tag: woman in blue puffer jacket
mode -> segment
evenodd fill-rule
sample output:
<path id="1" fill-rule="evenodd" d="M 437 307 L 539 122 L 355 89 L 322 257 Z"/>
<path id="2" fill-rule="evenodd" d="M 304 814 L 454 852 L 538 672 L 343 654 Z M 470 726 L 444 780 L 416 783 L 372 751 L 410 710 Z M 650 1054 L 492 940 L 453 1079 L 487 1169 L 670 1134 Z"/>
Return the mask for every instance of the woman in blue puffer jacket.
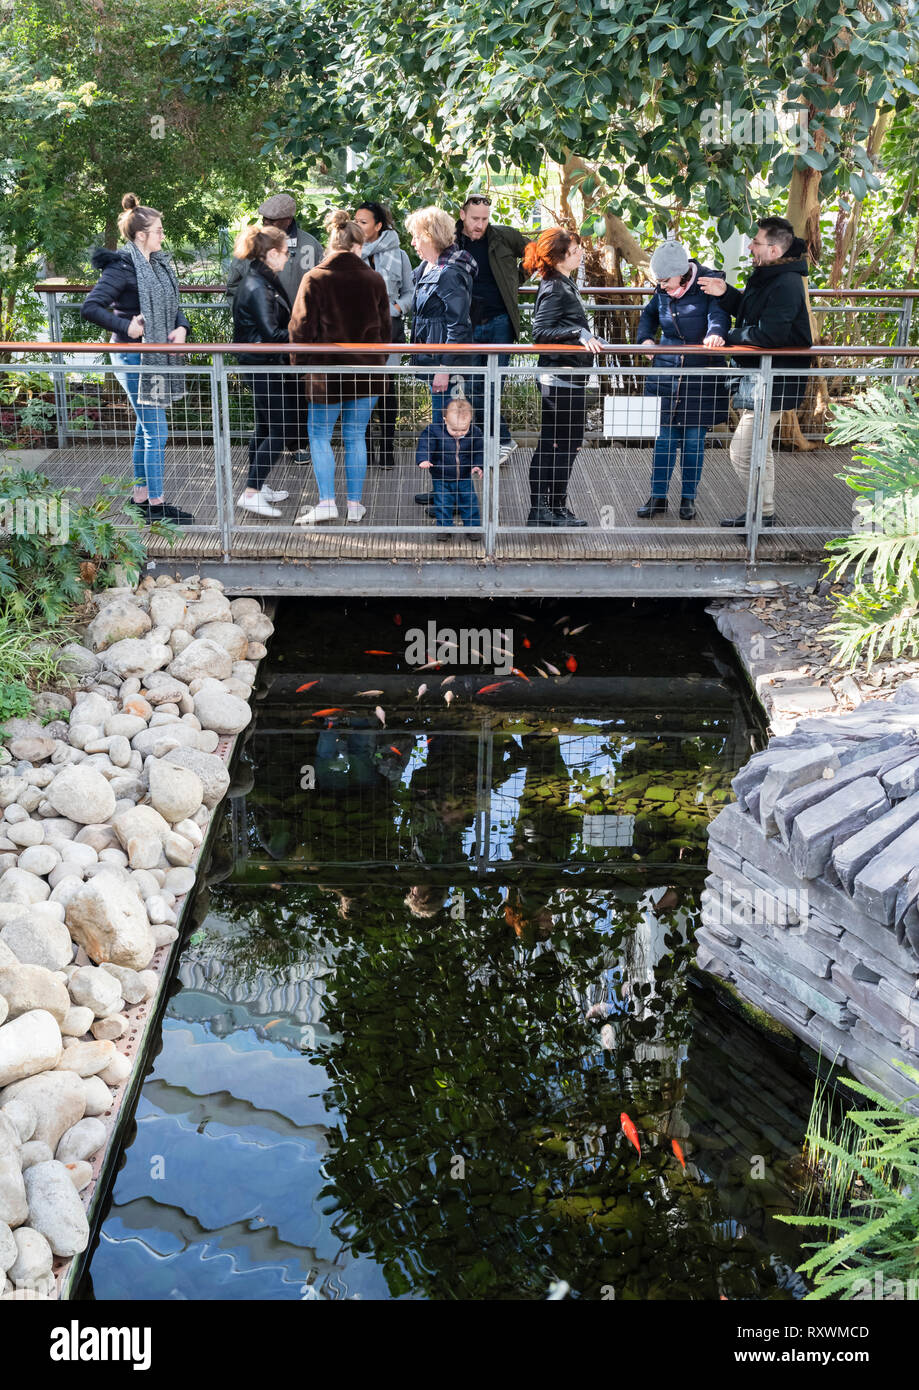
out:
<path id="1" fill-rule="evenodd" d="M 433 206 L 412 213 L 406 219 L 413 246 L 422 261 L 415 271 L 415 292 L 412 327 L 412 343 L 470 343 L 474 341 L 470 315 L 473 283 L 479 269 L 474 257 L 457 247 L 455 240 L 455 223 L 448 213 Z M 434 354 L 416 354 L 412 360 L 417 367 L 441 367 L 431 381 L 433 423 L 441 424 L 451 376 L 462 374 L 462 361 L 449 356 L 446 361 Z"/>
<path id="2" fill-rule="evenodd" d="M 695 499 L 704 461 L 705 439 L 708 428 L 728 418 L 729 398 L 724 377 L 714 369 L 704 375 L 682 375 L 678 372 L 646 377 L 645 394 L 661 398 L 660 432 L 656 441 L 652 465 L 651 496 L 636 514 L 644 519 L 667 512 L 667 494 L 678 452 L 681 458 L 682 485 L 679 518 L 690 521 L 695 515 Z M 700 266 L 677 241 L 666 241 L 652 255 L 651 270 L 659 284 L 639 319 L 636 339 L 639 344 L 654 345 L 659 330 L 661 346 L 703 345 L 713 347 L 724 346 L 731 320 L 716 297 L 704 293 L 698 285 L 699 276 L 719 276 L 719 272 Z M 724 367 L 725 360 L 655 353 L 654 364 L 673 367 Z"/>

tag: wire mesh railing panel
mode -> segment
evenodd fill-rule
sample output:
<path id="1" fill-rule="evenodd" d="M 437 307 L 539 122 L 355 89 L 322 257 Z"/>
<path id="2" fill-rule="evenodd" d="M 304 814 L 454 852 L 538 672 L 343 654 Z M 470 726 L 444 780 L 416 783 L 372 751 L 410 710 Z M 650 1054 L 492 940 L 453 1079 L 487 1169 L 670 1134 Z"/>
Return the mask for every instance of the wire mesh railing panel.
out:
<path id="1" fill-rule="evenodd" d="M 483 527 L 485 369 L 458 362 L 452 372 L 401 366 L 322 367 L 306 363 L 295 367 L 231 366 L 223 376 L 232 452 L 234 527 L 241 532 L 270 528 L 280 531 L 360 531 L 390 534 L 401 532 L 453 535 L 468 531 L 480 538 Z"/>
<path id="2" fill-rule="evenodd" d="M 86 359 L 75 365 L 10 363 L 0 368 L 0 400 L 5 404 L 0 420 L 0 440 L 8 467 L 15 469 L 20 451 L 29 450 L 22 462 L 73 491 L 74 499 L 89 505 L 110 479 L 121 482 L 125 501 L 141 508 L 130 520 L 164 519 L 197 532 L 219 530 L 219 500 L 215 468 L 216 406 L 212 369 L 155 363 L 136 354 L 114 356 L 110 364 Z"/>

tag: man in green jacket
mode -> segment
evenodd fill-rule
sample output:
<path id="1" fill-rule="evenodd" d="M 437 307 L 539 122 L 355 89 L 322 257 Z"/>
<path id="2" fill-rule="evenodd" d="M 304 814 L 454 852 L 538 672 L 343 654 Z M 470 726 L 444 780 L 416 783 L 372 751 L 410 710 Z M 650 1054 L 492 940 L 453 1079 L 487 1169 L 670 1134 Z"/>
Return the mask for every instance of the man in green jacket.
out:
<path id="1" fill-rule="evenodd" d="M 490 223 L 491 200 L 482 194 L 472 194 L 464 201 L 457 224 L 457 245 L 475 258 L 479 272 L 474 281 L 471 313 L 474 342 L 505 343 L 516 341 L 520 333 L 519 290 L 523 275 L 519 265 L 529 238 L 514 228 Z M 477 422 L 484 431 L 484 379 L 477 375 L 468 382 L 467 393 L 476 410 Z M 516 448 L 505 419 L 500 416 L 500 456 L 502 460 Z M 489 359 L 485 354 L 465 357 L 467 365 L 484 367 Z M 498 354 L 498 366 L 507 366 L 509 354 Z"/>

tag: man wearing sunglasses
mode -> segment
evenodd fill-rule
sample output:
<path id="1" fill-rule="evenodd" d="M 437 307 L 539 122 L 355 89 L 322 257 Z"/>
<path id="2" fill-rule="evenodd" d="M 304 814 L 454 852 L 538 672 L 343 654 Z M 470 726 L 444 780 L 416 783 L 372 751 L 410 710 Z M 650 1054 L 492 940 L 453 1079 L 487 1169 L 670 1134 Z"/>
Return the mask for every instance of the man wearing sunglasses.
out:
<path id="1" fill-rule="evenodd" d="M 474 281 L 471 314 L 474 342 L 505 343 L 516 341 L 520 334 L 519 287 L 524 277 L 519 264 L 527 244 L 527 237 L 513 227 L 490 223 L 491 203 L 486 195 L 470 194 L 462 206 L 457 224 L 457 245 L 474 256 L 478 266 L 478 274 Z M 484 431 L 484 379 L 478 375 L 468 380 L 467 393 L 476 411 L 476 421 Z M 500 456 L 502 460 L 516 448 L 505 419 L 500 416 Z M 465 357 L 466 365 L 484 367 L 488 360 L 487 354 Z M 498 366 L 507 366 L 510 354 L 499 354 Z"/>

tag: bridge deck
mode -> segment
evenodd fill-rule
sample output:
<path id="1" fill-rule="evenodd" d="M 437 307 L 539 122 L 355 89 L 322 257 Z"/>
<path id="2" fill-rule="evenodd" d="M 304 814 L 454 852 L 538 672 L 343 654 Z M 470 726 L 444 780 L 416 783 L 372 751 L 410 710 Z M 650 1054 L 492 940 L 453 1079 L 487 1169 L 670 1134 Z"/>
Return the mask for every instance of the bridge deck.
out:
<path id="1" fill-rule="evenodd" d="M 651 448 L 587 444 L 574 465 L 568 503 L 590 526 L 580 530 L 527 529 L 529 445 L 524 444 L 501 466 L 498 534 L 492 571 L 524 567 L 556 572 L 563 591 L 577 591 L 576 572 L 632 566 L 690 565 L 703 592 L 742 591 L 747 551 L 745 534 L 717 527 L 721 516 L 743 512 L 745 499 L 724 446 L 714 442 L 708 450 L 693 522 L 678 520 L 679 478 L 671 482 L 670 514 L 642 523 L 634 514 L 649 493 Z M 292 528 L 295 516 L 318 499 L 312 472 L 285 452 L 271 474 L 269 486 L 291 492 L 277 521 L 236 510 L 229 564 L 234 573 L 259 570 L 261 592 L 320 587 L 304 575 L 304 561 L 341 572 L 343 591 L 360 591 L 362 566 L 366 592 L 373 592 L 388 566 L 387 587 L 403 588 L 408 573 L 423 574 L 422 562 L 438 561 L 437 572 L 456 571 L 456 592 L 462 592 L 461 572 L 481 574 L 484 558 L 482 536 L 457 533 L 442 542 L 413 495 L 425 482 L 406 441 L 392 470 L 369 466 L 362 496 L 368 513 L 362 524 Z M 779 577 L 782 568 L 817 570 L 826 540 L 852 528 L 852 493 L 836 476 L 849 465 L 849 450 L 823 447 L 807 452 L 776 451 L 777 510 L 782 527 L 817 528 L 790 534 L 763 534 L 757 550 L 757 571 Z M 194 513 L 201 524 L 217 527 L 217 511 L 212 450 L 180 444 L 166 448 L 167 499 Z M 130 450 L 87 443 L 49 452 L 39 466 L 52 480 L 77 488 L 85 501 L 95 496 L 101 474 L 129 475 Z M 218 532 L 184 530 L 173 546 L 153 537 L 148 550 L 151 558 L 172 558 L 180 568 L 224 561 Z M 595 573 L 586 588 L 595 592 L 686 592 L 686 579 L 657 577 L 649 589 L 630 581 L 618 591 L 611 573 L 601 582 Z M 243 444 L 232 449 L 234 498 L 245 486 L 248 454 Z M 336 489 L 342 513 L 345 490 L 340 456 Z M 328 572 L 322 586 L 327 592 L 332 582 Z M 285 571 L 279 586 L 270 581 Z M 394 529 L 422 526 L 415 532 Z"/>

